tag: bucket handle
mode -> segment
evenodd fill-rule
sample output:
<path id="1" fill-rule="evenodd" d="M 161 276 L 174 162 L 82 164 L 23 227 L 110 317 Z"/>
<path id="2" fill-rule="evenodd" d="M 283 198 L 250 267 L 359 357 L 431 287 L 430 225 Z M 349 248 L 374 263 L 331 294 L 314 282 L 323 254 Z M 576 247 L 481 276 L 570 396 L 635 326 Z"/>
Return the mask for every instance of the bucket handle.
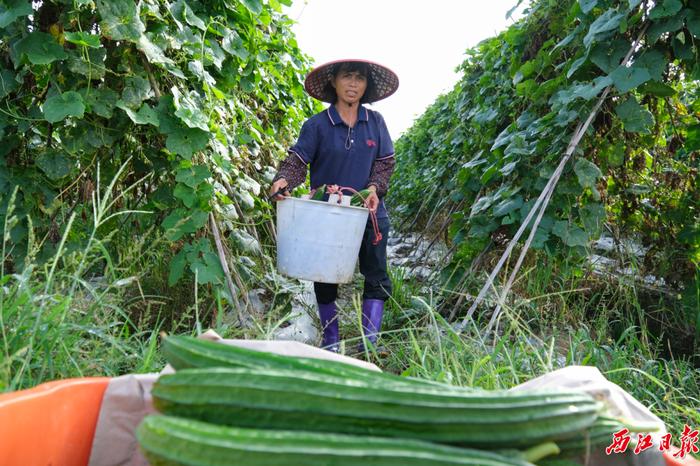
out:
<path id="1" fill-rule="evenodd" d="M 326 189 L 326 193 L 330 195 L 333 194 L 338 194 L 338 204 L 342 203 L 343 194 L 342 190 L 346 190 L 359 195 L 363 202 L 366 201 L 365 197 L 360 193 L 353 188 L 349 187 L 343 187 L 336 185 L 327 185 Z M 372 242 L 373 245 L 377 245 L 382 239 L 382 235 L 380 230 L 379 230 L 377 217 L 376 216 L 376 212 L 369 211 L 369 215 L 372 222 L 374 233 L 374 238 Z M 312 190 L 312 196 L 315 191 L 316 190 Z"/>

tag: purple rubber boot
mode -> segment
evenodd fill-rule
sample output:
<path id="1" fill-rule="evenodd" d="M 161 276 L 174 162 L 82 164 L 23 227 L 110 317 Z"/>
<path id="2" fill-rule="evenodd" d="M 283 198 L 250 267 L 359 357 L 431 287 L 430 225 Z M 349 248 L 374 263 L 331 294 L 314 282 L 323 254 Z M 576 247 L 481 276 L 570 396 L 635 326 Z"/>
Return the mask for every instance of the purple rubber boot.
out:
<path id="1" fill-rule="evenodd" d="M 362 321 L 364 336 L 370 342 L 372 346 L 376 348 L 378 333 L 380 332 L 384 308 L 384 301 L 379 299 L 364 299 L 362 307 Z M 364 343 L 360 343 L 359 349 L 360 353 L 365 351 Z"/>
<path id="2" fill-rule="evenodd" d="M 318 304 L 320 320 L 323 334 L 322 341 L 322 348 L 337 353 L 339 350 L 339 332 L 337 315 L 335 301 L 327 304 Z"/>

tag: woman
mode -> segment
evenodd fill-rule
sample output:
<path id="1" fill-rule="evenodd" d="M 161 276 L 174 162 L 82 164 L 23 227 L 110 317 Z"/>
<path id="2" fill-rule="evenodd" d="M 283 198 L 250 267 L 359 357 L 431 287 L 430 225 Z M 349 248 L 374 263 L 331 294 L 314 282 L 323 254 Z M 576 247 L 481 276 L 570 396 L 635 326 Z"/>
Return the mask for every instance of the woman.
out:
<path id="1" fill-rule="evenodd" d="M 365 337 L 375 346 L 381 326 L 384 303 L 391 293 L 391 283 L 387 274 L 386 255 L 389 221 L 383 201 L 395 162 L 393 145 L 382 115 L 361 105 L 378 101 L 394 93 L 398 87 L 398 78 L 394 72 L 383 66 L 369 61 L 352 59 L 329 62 L 314 69 L 306 78 L 305 89 L 312 97 L 331 104 L 327 109 L 307 120 L 302 127 L 297 143 L 289 149 L 289 155 L 281 164 L 270 191 L 271 195 L 284 189 L 284 195 L 277 195 L 276 199 L 281 200 L 290 195 L 289 191 L 305 181 L 307 164 L 310 168 L 311 189 L 325 185 L 338 185 L 358 190 L 369 189 L 370 193 L 365 202 L 366 207 L 376 214 L 382 239 L 373 245 L 374 231 L 370 221 L 366 226 L 359 255 L 360 270 L 364 277 L 362 324 Z M 339 348 L 339 337 L 336 304 L 337 284 L 313 283 L 323 332 L 322 347 L 337 352 Z M 359 349 L 365 350 L 362 343 Z"/>

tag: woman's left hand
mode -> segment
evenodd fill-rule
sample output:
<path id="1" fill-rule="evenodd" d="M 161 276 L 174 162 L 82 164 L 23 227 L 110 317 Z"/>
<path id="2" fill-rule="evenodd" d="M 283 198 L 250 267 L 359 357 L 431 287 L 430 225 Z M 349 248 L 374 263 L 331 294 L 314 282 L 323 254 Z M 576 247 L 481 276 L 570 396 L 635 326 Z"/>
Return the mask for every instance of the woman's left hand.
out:
<path id="1" fill-rule="evenodd" d="M 366 208 L 368 208 L 372 213 L 376 212 L 379 206 L 379 199 L 376 193 L 376 186 L 373 185 L 369 187 L 370 193 L 366 198 L 364 203 Z"/>

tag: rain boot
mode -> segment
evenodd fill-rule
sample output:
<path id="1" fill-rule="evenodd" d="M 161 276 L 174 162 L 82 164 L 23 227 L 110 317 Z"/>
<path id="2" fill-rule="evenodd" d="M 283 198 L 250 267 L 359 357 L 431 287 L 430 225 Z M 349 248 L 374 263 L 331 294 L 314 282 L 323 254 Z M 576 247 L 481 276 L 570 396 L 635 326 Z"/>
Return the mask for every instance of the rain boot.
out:
<path id="1" fill-rule="evenodd" d="M 318 304 L 319 313 L 323 336 L 322 339 L 322 348 L 337 353 L 339 350 L 339 332 L 336 305 L 334 301 L 327 304 Z"/>
<path id="2" fill-rule="evenodd" d="M 362 323 L 364 336 L 369 343 L 371 343 L 372 348 L 376 349 L 378 333 L 380 332 L 384 308 L 384 301 L 379 299 L 364 299 L 362 307 Z M 362 353 L 365 352 L 365 344 L 363 340 L 358 347 L 358 352 Z"/>

